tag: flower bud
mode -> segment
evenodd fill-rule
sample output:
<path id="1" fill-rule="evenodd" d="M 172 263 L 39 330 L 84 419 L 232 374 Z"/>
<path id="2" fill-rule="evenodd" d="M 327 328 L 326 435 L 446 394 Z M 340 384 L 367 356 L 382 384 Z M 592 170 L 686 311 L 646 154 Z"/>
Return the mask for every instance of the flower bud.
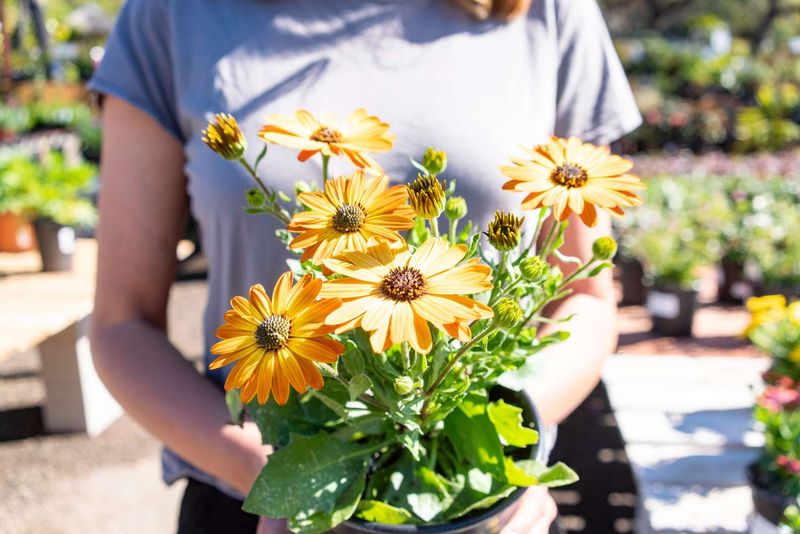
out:
<path id="1" fill-rule="evenodd" d="M 498 250 L 503 252 L 511 250 L 519 245 L 520 238 L 520 233 L 521 227 L 524 221 L 524 217 L 518 217 L 511 213 L 497 211 L 494 218 L 489 224 L 486 234 L 491 245 Z"/>
<path id="2" fill-rule="evenodd" d="M 594 241 L 592 247 L 593 257 L 598 260 L 609 260 L 613 258 L 617 251 L 617 242 L 611 236 L 604 236 L 606 237 L 601 237 Z"/>
<path id="3" fill-rule="evenodd" d="M 445 206 L 445 195 L 444 184 L 439 181 L 436 176 L 426 176 L 418 175 L 417 179 L 411 184 L 407 186 L 411 206 L 419 216 L 425 219 L 435 219 L 441 214 Z"/>
<path id="4" fill-rule="evenodd" d="M 540 280 L 546 273 L 548 267 L 544 260 L 543 260 L 538 256 L 530 256 L 532 257 L 527 257 L 521 261 L 519 267 L 524 279 L 530 282 L 535 282 Z"/>
<path id="5" fill-rule="evenodd" d="M 258 188 L 251 188 L 246 191 L 246 199 L 249 206 L 254 207 L 261 207 L 264 203 L 266 199 L 264 192 Z"/>
<path id="6" fill-rule="evenodd" d="M 393 386 L 396 393 L 403 396 L 407 395 L 412 392 L 415 386 L 414 380 L 410 377 L 406 376 L 400 376 L 395 379 Z"/>
<path id="7" fill-rule="evenodd" d="M 445 151 L 432 148 L 434 147 L 429 147 L 423 155 L 422 162 L 423 167 L 432 175 L 438 175 L 445 171 L 447 166 L 447 157 Z"/>
<path id="8" fill-rule="evenodd" d="M 455 196 L 448 199 L 445 208 L 446 217 L 450 220 L 459 220 L 465 217 L 468 211 L 466 200 L 463 197 Z"/>
<path id="9" fill-rule="evenodd" d="M 511 329 L 517 326 L 524 318 L 524 312 L 516 301 L 508 297 L 504 297 L 497 302 L 493 307 L 495 321 L 502 329 Z"/>
<path id="10" fill-rule="evenodd" d="M 241 158 L 245 153 L 247 146 L 247 142 L 235 118 L 229 114 L 216 114 L 214 121 L 209 122 L 206 129 L 202 131 L 203 136 L 202 141 L 213 150 L 221 156 L 230 160 L 236 160 Z"/>

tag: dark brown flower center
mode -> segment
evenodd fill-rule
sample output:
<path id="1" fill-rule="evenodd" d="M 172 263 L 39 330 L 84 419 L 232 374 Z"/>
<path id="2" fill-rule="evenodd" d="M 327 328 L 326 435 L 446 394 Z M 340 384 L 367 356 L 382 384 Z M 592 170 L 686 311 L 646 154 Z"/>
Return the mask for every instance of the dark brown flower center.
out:
<path id="1" fill-rule="evenodd" d="M 257 344 L 266 350 L 276 350 L 282 348 L 287 344 L 290 335 L 291 327 L 291 321 L 282 315 L 271 315 L 262 321 L 256 328 L 255 336 Z"/>
<path id="2" fill-rule="evenodd" d="M 337 232 L 348 233 L 358 231 L 366 219 L 366 213 L 361 205 L 344 204 L 337 208 L 332 218 L 332 225 Z"/>
<path id="3" fill-rule="evenodd" d="M 568 188 L 575 188 L 582 187 L 588 180 L 588 172 L 582 166 L 571 163 L 564 163 L 556 168 L 551 174 L 550 177 L 551 182 L 557 185 L 561 185 Z"/>
<path id="4" fill-rule="evenodd" d="M 420 271 L 412 267 L 397 267 L 390 270 L 382 282 L 381 289 L 384 295 L 394 300 L 401 301 L 409 301 L 417 299 L 425 294 L 425 281 L 424 277 Z"/>
<path id="5" fill-rule="evenodd" d="M 337 143 L 341 141 L 342 137 L 340 132 L 334 129 L 330 128 L 326 126 L 322 126 L 315 131 L 311 136 L 311 140 L 327 143 Z"/>

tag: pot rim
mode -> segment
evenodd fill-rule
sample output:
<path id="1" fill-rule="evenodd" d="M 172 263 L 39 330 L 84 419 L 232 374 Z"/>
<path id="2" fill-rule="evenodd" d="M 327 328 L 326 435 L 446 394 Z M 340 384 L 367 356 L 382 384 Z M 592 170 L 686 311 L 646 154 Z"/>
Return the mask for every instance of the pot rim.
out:
<path id="1" fill-rule="evenodd" d="M 397 525 L 369 522 L 354 516 L 344 522 L 349 527 L 362 532 L 403 533 L 428 533 L 432 534 L 445 533 L 456 533 L 464 531 L 493 517 L 502 513 L 519 500 L 528 488 L 524 487 L 517 487 L 508 497 L 504 498 L 487 508 L 449 522 L 432 525 Z M 526 406 L 532 412 L 535 428 L 539 434 L 539 442 L 533 448 L 531 456 L 535 461 L 546 462 L 549 455 L 544 442 L 544 426 L 540 415 L 530 394 L 524 390 L 516 391 L 497 385 L 492 390 L 505 390 L 519 395 Z"/>

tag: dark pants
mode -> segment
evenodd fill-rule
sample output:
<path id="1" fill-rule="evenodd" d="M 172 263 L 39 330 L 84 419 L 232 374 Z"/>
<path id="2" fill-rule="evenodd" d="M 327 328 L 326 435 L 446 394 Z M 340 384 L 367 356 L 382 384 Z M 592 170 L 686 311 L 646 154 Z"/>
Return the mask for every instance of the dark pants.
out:
<path id="1" fill-rule="evenodd" d="M 181 505 L 178 526 L 178 534 L 255 534 L 259 517 L 241 510 L 242 502 L 228 496 L 211 486 L 193 479 L 189 479 Z M 553 534 L 563 533 L 554 522 L 549 531 Z"/>
<path id="2" fill-rule="evenodd" d="M 241 508 L 242 502 L 228 496 L 211 486 L 190 478 L 181 503 L 177 534 L 255 534 L 259 517 L 245 512 Z"/>

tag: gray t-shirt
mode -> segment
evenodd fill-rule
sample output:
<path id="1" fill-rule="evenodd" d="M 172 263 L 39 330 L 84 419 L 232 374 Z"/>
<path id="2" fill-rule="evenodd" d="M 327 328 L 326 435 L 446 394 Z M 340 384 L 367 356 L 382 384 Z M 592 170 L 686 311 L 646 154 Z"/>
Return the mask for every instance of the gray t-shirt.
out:
<path id="1" fill-rule="evenodd" d="M 90 84 L 91 90 L 119 97 L 146 112 L 184 145 L 191 212 L 200 225 L 203 248 L 209 259 L 209 292 L 204 324 L 206 348 L 215 342 L 214 334 L 232 295 L 244 294 L 255 281 L 270 287 L 285 268 L 286 251 L 273 235 L 277 225 L 270 219 L 243 214 L 244 190 L 252 185 L 249 177 L 237 164 L 223 160 L 202 144 L 200 132 L 216 111 L 235 115 L 256 154 L 261 142 L 256 135 L 268 113 L 288 114 L 299 108 L 344 116 L 360 106 L 390 123 L 397 140 L 394 152 L 375 156 L 393 180 L 406 181 L 413 173 L 408 156 L 419 158 L 429 144 L 447 151 L 449 163 L 445 178 L 457 181 L 458 192 L 470 202 L 470 218 L 483 225 L 496 209 L 519 210 L 520 196 L 500 190 L 504 179 L 496 169 L 523 145 L 533 145 L 552 135 L 574 135 L 595 143 L 610 143 L 639 125 L 640 116 L 595 0 L 535 0 L 528 16 L 506 23 L 494 21 L 476 22 L 447 0 L 129 0 L 121 11 L 101 64 Z M 272 146 L 262 169 L 268 183 L 289 192 L 297 179 L 318 180 L 320 161 L 297 162 L 296 151 Z M 175 456 L 167 455 L 165 478 L 170 481 L 189 471 Z M 346 161 L 331 161 L 332 175 L 351 171 Z M 228 368 L 209 374 L 220 385 Z"/>

